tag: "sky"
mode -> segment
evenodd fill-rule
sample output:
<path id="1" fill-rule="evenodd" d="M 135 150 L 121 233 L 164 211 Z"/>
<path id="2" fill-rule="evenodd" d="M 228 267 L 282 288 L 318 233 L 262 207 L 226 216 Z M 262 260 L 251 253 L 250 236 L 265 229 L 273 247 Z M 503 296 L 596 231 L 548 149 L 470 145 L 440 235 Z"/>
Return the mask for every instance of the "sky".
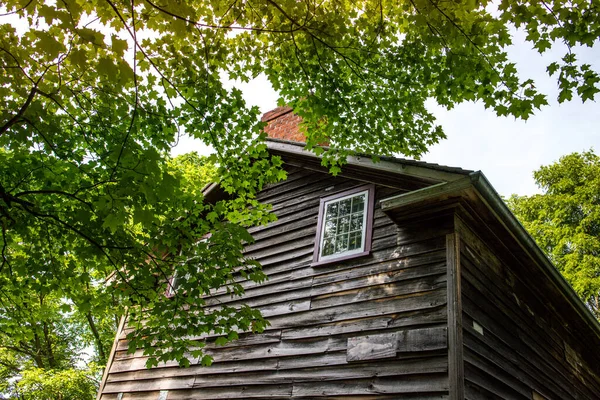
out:
<path id="1" fill-rule="evenodd" d="M 533 78 L 540 90 L 548 95 L 549 106 L 545 106 L 526 121 L 516 120 L 512 117 L 497 117 L 493 111 L 487 110 L 480 103 L 464 103 L 451 110 L 446 110 L 432 101 L 428 105 L 447 135 L 447 139 L 431 147 L 420 160 L 467 169 L 482 171 L 501 196 L 520 195 L 530 195 L 541 192 L 533 178 L 533 171 L 544 165 L 558 161 L 561 156 L 575 152 L 585 151 L 592 148 L 600 152 L 600 103 L 590 101 L 583 103 L 578 99 L 559 105 L 556 100 L 558 92 L 555 79 L 548 76 L 545 69 L 550 62 L 563 56 L 565 52 L 564 46 L 555 46 L 543 56 L 532 50 L 519 35 L 515 34 L 515 45 L 509 49 L 509 56 L 516 64 L 520 74 L 524 79 Z M 258 106 L 263 113 L 276 107 L 278 95 L 263 76 L 247 84 L 235 84 L 241 89 L 248 104 Z M 189 138 L 181 138 L 179 145 L 172 150 L 174 155 L 194 150 L 206 155 L 210 150 L 200 142 Z M 581 60 L 590 63 L 596 70 L 600 70 L 600 49 L 577 49 Z"/>
<path id="2" fill-rule="evenodd" d="M 560 58 L 565 54 L 565 46 L 556 46 L 543 56 L 534 51 L 517 35 L 516 44 L 509 49 L 509 57 L 514 61 L 521 76 L 534 79 L 537 88 L 548 95 L 549 106 L 545 106 L 526 121 L 515 119 L 511 117 L 497 117 L 493 111 L 485 110 L 482 104 L 465 103 L 449 111 L 434 104 L 430 107 L 447 133 L 448 139 L 430 148 L 428 153 L 422 159 L 426 161 L 482 171 L 501 195 L 508 196 L 512 194 L 529 195 L 541 192 L 533 180 L 533 171 L 544 165 L 558 161 L 561 156 L 575 152 L 587 151 L 591 148 L 600 151 L 600 95 L 596 102 L 588 101 L 584 104 L 578 99 L 560 105 L 556 100 L 558 93 L 556 79 L 547 75 L 546 67 L 550 62 Z M 577 49 L 581 60 L 591 64 L 596 71 L 600 70 L 600 48 L 593 49 L 585 48 Z"/>

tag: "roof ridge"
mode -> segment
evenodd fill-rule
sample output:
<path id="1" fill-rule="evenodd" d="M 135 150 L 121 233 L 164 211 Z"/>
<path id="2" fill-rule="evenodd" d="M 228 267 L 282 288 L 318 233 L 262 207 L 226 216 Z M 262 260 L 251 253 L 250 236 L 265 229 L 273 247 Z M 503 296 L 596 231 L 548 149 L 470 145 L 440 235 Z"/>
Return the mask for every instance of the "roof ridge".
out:
<path id="1" fill-rule="evenodd" d="M 379 159 L 391 162 L 417 166 L 454 173 L 463 174 L 468 174 L 474 172 L 473 170 L 464 169 L 460 167 L 447 166 L 445 165 L 435 163 L 392 156 L 385 156 L 377 156 Z M 297 146 L 298 147 L 305 148 L 305 143 L 298 142 L 282 139 L 267 137 L 266 140 L 267 141 Z M 368 157 L 373 158 L 372 154 L 361 153 L 357 152 L 354 156 L 359 157 Z M 325 148 L 329 148 L 329 146 L 319 146 Z"/>
<path id="2" fill-rule="evenodd" d="M 267 123 L 284 115 L 293 112 L 293 108 L 286 106 L 281 106 L 283 107 L 278 107 L 263 114 L 261 118 L 261 122 L 267 122 Z"/>

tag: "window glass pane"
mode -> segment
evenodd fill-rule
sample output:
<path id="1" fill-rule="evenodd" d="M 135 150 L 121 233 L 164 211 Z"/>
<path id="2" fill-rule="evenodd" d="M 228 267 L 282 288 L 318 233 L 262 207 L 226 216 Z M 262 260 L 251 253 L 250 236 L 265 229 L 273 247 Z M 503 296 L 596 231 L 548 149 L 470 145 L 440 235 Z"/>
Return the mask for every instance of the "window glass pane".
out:
<path id="1" fill-rule="evenodd" d="M 352 199 L 346 199 L 339 202 L 339 216 L 343 216 L 349 214 L 351 211 L 351 207 Z"/>
<path id="2" fill-rule="evenodd" d="M 362 241 L 362 233 L 363 232 L 359 231 L 357 232 L 353 232 L 349 234 L 349 244 L 348 249 L 351 250 L 357 249 L 361 247 Z"/>
<path id="3" fill-rule="evenodd" d="M 364 209 L 365 193 L 361 195 L 357 196 L 352 199 L 352 208 L 351 212 L 353 213 L 361 211 L 365 210 Z"/>
<path id="4" fill-rule="evenodd" d="M 325 222 L 324 235 L 325 239 L 330 237 L 335 236 L 336 232 L 336 225 L 337 219 L 332 219 L 334 220 L 329 220 Z"/>
<path id="5" fill-rule="evenodd" d="M 345 233 L 349 232 L 350 228 L 350 216 L 345 216 L 338 219 L 338 226 L 337 233 Z"/>
<path id="6" fill-rule="evenodd" d="M 322 255 L 325 256 L 334 254 L 335 248 L 334 238 L 325 238 L 323 246 Z"/>
<path id="7" fill-rule="evenodd" d="M 335 253 L 339 253 L 348 250 L 348 236 L 347 234 L 343 234 L 341 235 L 337 235 L 336 238 L 336 246 Z"/>
<path id="8" fill-rule="evenodd" d="M 353 231 L 362 230 L 363 222 L 363 213 L 355 213 L 357 214 L 352 214 L 350 227 L 350 231 Z"/>
<path id="9" fill-rule="evenodd" d="M 327 205 L 326 218 L 326 220 L 337 217 L 338 213 L 338 202 L 336 202 Z"/>

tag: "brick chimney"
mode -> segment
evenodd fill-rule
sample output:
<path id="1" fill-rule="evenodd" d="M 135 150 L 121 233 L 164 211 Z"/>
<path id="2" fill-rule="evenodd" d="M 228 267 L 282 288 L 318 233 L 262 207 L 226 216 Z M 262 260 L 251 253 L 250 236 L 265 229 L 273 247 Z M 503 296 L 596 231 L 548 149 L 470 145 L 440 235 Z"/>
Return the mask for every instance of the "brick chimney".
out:
<path id="1" fill-rule="evenodd" d="M 292 108 L 286 106 L 284 107 L 278 107 L 266 113 L 262 116 L 261 121 L 267 123 L 264 129 L 268 137 L 272 138 L 304 143 L 306 142 L 306 136 L 299 130 L 299 125 L 302 120 L 300 117 L 293 113 Z"/>

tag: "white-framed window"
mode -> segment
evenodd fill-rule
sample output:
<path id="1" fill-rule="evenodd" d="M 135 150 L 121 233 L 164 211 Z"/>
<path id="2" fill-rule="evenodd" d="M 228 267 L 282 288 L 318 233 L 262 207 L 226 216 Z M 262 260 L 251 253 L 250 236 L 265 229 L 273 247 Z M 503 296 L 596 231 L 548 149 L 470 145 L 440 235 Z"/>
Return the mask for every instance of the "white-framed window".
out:
<path id="1" fill-rule="evenodd" d="M 172 276 L 169 280 L 166 292 L 166 296 L 169 297 L 173 297 L 176 293 L 179 286 L 179 280 L 178 273 L 179 272 L 175 271 Z"/>
<path id="2" fill-rule="evenodd" d="M 321 199 L 313 264 L 327 263 L 331 261 L 356 257 L 366 254 L 370 251 L 370 247 L 374 198 L 374 185 L 368 185 L 346 191 Z"/>

